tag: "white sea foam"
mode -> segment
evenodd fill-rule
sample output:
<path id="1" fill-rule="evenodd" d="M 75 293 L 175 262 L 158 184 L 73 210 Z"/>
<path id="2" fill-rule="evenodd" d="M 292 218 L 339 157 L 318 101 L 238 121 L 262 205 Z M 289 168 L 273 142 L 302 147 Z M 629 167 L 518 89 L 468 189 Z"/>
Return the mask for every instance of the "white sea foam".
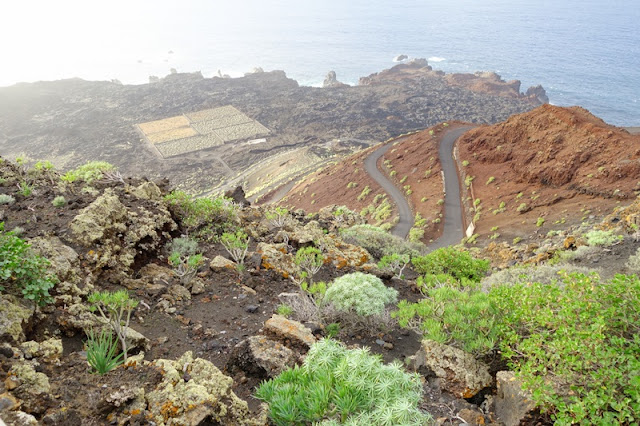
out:
<path id="1" fill-rule="evenodd" d="M 432 57 L 427 58 L 428 62 L 441 62 L 446 61 L 446 58 L 434 56 Z"/>

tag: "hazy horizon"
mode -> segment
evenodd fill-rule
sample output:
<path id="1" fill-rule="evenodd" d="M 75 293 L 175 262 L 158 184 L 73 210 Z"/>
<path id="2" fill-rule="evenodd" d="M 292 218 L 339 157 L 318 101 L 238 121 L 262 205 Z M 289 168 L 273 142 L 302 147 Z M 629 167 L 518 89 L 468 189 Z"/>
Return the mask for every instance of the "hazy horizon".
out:
<path id="1" fill-rule="evenodd" d="M 407 0 L 392 3 L 377 1 L 303 3 L 288 1 L 265 2 L 250 0 L 228 3 L 194 0 L 178 4 L 164 0 L 133 2 L 115 0 L 100 8 L 89 2 L 70 0 L 54 3 L 28 0 L 3 5 L 5 21 L 0 28 L 0 36 L 3 41 L 3 71 L 0 77 L 0 87 L 22 82 L 78 77 L 89 80 L 119 80 L 126 84 L 147 82 L 150 75 L 165 76 L 172 67 L 181 72 L 201 71 L 205 77 L 211 77 L 219 71 L 237 77 L 257 66 L 266 70 L 281 69 L 304 85 L 319 85 L 329 70 L 336 70 L 339 80 L 355 85 L 358 78 L 394 65 L 391 58 L 400 54 L 427 58 L 434 67 L 449 72 L 496 71 L 506 79 L 521 79 L 524 91 L 530 85 L 543 84 L 553 103 L 561 105 L 578 104 L 616 124 L 640 125 L 640 117 L 635 113 L 640 97 L 640 36 L 637 24 L 640 19 L 640 10 L 633 0 L 616 0 L 605 5 L 596 0 L 555 2 L 490 0 L 480 3 L 473 0 L 426 2 Z"/>

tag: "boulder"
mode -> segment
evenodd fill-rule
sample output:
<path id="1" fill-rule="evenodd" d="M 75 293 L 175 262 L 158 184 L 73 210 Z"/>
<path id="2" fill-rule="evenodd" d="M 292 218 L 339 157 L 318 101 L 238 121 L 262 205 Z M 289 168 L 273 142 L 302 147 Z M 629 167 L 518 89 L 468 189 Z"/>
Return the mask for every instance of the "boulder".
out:
<path id="1" fill-rule="evenodd" d="M 347 87 L 349 86 L 337 80 L 336 72 L 334 71 L 329 71 L 323 82 L 323 88 L 330 88 Z"/>
<path id="2" fill-rule="evenodd" d="M 39 424 L 36 418 L 32 415 L 26 413 L 22 411 L 9 411 L 7 412 L 3 412 L 2 419 L 7 423 L 4 423 L 8 425 L 21 426 L 36 426 Z"/>
<path id="3" fill-rule="evenodd" d="M 248 206 L 252 203 L 246 198 L 245 192 L 242 186 L 237 186 L 234 190 L 230 190 L 225 192 L 224 196 L 231 199 L 236 203 L 244 206 Z"/>
<path id="4" fill-rule="evenodd" d="M 52 363 L 59 361 L 63 353 L 63 347 L 61 339 L 52 338 L 41 342 L 30 341 L 22 343 L 20 347 L 26 359 L 38 358 L 45 362 Z"/>
<path id="5" fill-rule="evenodd" d="M 531 396 L 530 392 L 523 390 L 521 382 L 516 378 L 514 373 L 510 371 L 501 371 L 496 374 L 497 390 L 497 394 L 495 400 L 495 413 L 499 420 L 507 426 L 516 426 L 529 417 L 535 409 L 535 403 L 531 400 Z"/>
<path id="6" fill-rule="evenodd" d="M 222 256 L 218 255 L 210 262 L 210 268 L 212 271 L 219 272 L 225 270 L 231 269 L 235 269 L 235 263 L 232 261 Z"/>
<path id="7" fill-rule="evenodd" d="M 231 370 L 238 369 L 253 377 L 263 378 L 268 378 L 275 377 L 288 368 L 294 366 L 296 361 L 296 356 L 293 351 L 280 343 L 263 336 L 252 336 L 236 345 L 232 351 L 228 365 Z"/>
<path id="8" fill-rule="evenodd" d="M 309 328 L 306 327 L 298 321 L 290 320 L 280 315 L 274 314 L 270 319 L 265 322 L 264 328 L 264 332 L 279 339 L 289 340 L 294 345 L 309 349 L 316 341 L 316 339 Z"/>
<path id="9" fill-rule="evenodd" d="M 432 374 L 441 379 L 441 387 L 458 398 L 471 398 L 483 389 L 491 385 L 492 379 L 487 365 L 478 361 L 470 354 L 460 349 L 426 339 L 422 341 L 421 348 L 415 355 L 410 358 L 410 366 L 417 371 L 425 368 L 428 374 Z"/>
<path id="10" fill-rule="evenodd" d="M 199 358 L 193 359 L 192 352 L 187 352 L 179 359 L 174 361 L 165 359 L 154 360 L 151 364 L 161 368 L 163 377 L 161 383 L 154 389 L 145 395 L 150 415 L 149 419 L 159 425 L 199 425 L 206 421 L 208 424 L 241 425 L 256 425 L 261 424 L 249 417 L 249 411 L 247 403 L 236 396 L 232 390 L 233 380 L 221 373 L 219 369 L 209 361 Z"/>
<path id="11" fill-rule="evenodd" d="M 23 305 L 12 295 L 0 295 L 0 342 L 8 342 L 14 344 L 19 344 L 25 340 L 25 328 L 30 321 L 35 309 Z"/>
<path id="12" fill-rule="evenodd" d="M 298 271 L 298 267 L 295 264 L 293 255 L 287 253 L 284 244 L 271 244 L 263 242 L 260 242 L 257 247 L 257 251 L 261 256 L 262 262 L 261 266 L 266 269 L 273 269 L 284 276 L 286 278 L 296 275 Z"/>
<path id="13" fill-rule="evenodd" d="M 74 249 L 64 244 L 59 238 L 54 236 L 49 238 L 39 237 L 30 240 L 31 248 L 35 253 L 48 259 L 50 263 L 49 268 L 53 270 L 58 279 L 62 281 L 72 278 L 75 273 L 73 269 L 76 265 L 78 261 L 78 254 Z"/>
<path id="14" fill-rule="evenodd" d="M 99 268 L 107 266 L 112 270 L 122 273 L 126 272 L 133 263 L 139 251 L 152 251 L 159 248 L 164 239 L 169 236 L 167 232 L 178 228 L 164 204 L 146 202 L 145 207 L 140 206 L 128 208 L 122 203 L 113 189 L 107 188 L 104 193 L 82 210 L 71 222 L 70 226 L 74 240 L 85 247 L 93 249 L 87 253 L 87 258 Z"/>
<path id="15" fill-rule="evenodd" d="M 24 393 L 32 395 L 37 395 L 50 392 L 50 386 L 48 378 L 44 373 L 37 372 L 33 364 L 29 362 L 22 362 L 13 365 L 8 374 L 8 380 L 12 380 L 16 386 L 14 388 L 14 393 L 20 394 Z"/>
<path id="16" fill-rule="evenodd" d="M 132 187 L 128 188 L 129 192 L 134 195 L 138 198 L 143 199 L 154 201 L 162 201 L 162 192 L 156 184 L 152 182 L 146 182 L 136 187 Z"/>

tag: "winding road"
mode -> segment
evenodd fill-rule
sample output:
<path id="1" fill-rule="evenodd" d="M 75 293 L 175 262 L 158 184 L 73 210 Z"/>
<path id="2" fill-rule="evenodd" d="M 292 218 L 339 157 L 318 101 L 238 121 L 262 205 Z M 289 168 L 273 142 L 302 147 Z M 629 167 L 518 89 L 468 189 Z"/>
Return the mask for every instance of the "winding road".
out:
<path id="1" fill-rule="evenodd" d="M 447 131 L 442 138 L 439 148 L 439 156 L 444 174 L 445 184 L 445 205 L 444 226 L 443 235 L 427 247 L 429 251 L 439 248 L 459 243 L 464 234 L 459 179 L 457 170 L 452 153 L 456 140 L 465 132 L 474 126 L 464 126 Z M 398 188 L 380 172 L 377 166 L 379 158 L 389 150 L 394 144 L 390 142 L 373 151 L 365 160 L 364 167 L 368 174 L 391 196 L 398 208 L 399 220 L 392 230 L 392 234 L 405 239 L 414 223 L 414 217 L 410 207 L 402 191 Z M 397 138 L 394 142 L 398 142 Z"/>
<path id="2" fill-rule="evenodd" d="M 365 171 L 374 179 L 393 200 L 398 208 L 399 218 L 399 222 L 392 228 L 391 233 L 402 238 L 406 238 L 414 223 L 414 217 L 410 207 L 403 194 L 396 186 L 381 173 L 377 166 L 378 160 L 392 147 L 394 143 L 405 138 L 397 139 L 382 146 L 374 151 L 365 159 L 364 164 Z"/>

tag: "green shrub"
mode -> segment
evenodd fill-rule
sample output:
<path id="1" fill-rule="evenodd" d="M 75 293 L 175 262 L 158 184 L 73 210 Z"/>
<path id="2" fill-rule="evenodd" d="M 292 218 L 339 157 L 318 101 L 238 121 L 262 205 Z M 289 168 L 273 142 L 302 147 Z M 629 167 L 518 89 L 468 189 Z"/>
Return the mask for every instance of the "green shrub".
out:
<path id="1" fill-rule="evenodd" d="M 519 212 L 524 212 L 528 208 L 527 204 L 523 202 L 518 206 L 516 210 Z"/>
<path id="2" fill-rule="evenodd" d="M 494 176 L 490 176 L 487 181 L 486 184 L 487 185 L 488 185 L 494 182 L 495 181 L 495 177 Z"/>
<path id="3" fill-rule="evenodd" d="M 395 253 L 383 256 L 381 260 L 378 263 L 378 267 L 383 270 L 386 270 L 393 273 L 396 278 L 402 278 L 402 273 L 407 265 L 411 262 L 411 258 L 409 254 L 402 254 Z"/>
<path id="4" fill-rule="evenodd" d="M 66 200 L 64 196 L 56 196 L 52 201 L 52 205 L 55 207 L 63 207 L 65 204 L 66 206 Z"/>
<path id="5" fill-rule="evenodd" d="M 325 425 L 349 424 L 356 425 L 427 425 L 431 420 L 429 415 L 420 411 L 418 407 L 422 397 L 422 385 L 419 375 L 405 372 L 400 363 L 383 364 L 380 356 L 370 354 L 368 348 L 347 350 L 340 342 L 329 339 L 323 339 L 312 346 L 302 366 L 287 370 L 275 378 L 264 382 L 258 387 L 255 397 L 269 404 L 269 416 L 275 425 L 286 425 L 315 423 Z"/>
<path id="6" fill-rule="evenodd" d="M 15 198 L 12 196 L 8 194 L 0 194 L 0 205 L 10 205 L 14 203 L 15 202 Z"/>
<path id="7" fill-rule="evenodd" d="M 107 162 L 101 161 L 91 161 L 79 167 L 64 174 L 61 178 L 64 181 L 70 183 L 77 181 L 83 181 L 90 184 L 95 180 L 103 178 L 105 172 L 115 171 L 116 167 Z"/>
<path id="8" fill-rule="evenodd" d="M 324 261 L 324 257 L 319 249 L 312 247 L 305 247 L 299 249 L 296 253 L 294 260 L 297 266 L 307 273 L 307 275 L 311 280 L 315 274 L 319 271 L 322 266 Z"/>
<path id="9" fill-rule="evenodd" d="M 615 234 L 614 230 L 604 231 L 606 230 L 593 230 L 586 233 L 585 236 L 588 246 L 594 246 L 607 247 L 612 245 L 622 240 L 624 238 L 620 235 Z"/>
<path id="10" fill-rule="evenodd" d="M 422 244 L 409 242 L 399 237 L 393 235 L 379 227 L 368 225 L 357 225 L 345 229 L 341 229 L 341 235 L 344 241 L 365 248 L 374 258 L 381 259 L 384 255 L 403 254 L 417 255 L 424 247 Z"/>
<path id="11" fill-rule="evenodd" d="M 432 275 L 445 274 L 451 276 L 455 281 L 477 283 L 482 279 L 489 267 L 489 260 L 475 259 L 467 252 L 451 247 L 446 247 L 435 250 L 424 256 L 416 256 L 411 260 L 417 273 L 428 275 Z"/>
<path id="12" fill-rule="evenodd" d="M 129 325 L 132 311 L 138 305 L 138 301 L 130 298 L 126 289 L 114 292 L 105 291 L 101 292 L 94 292 L 88 296 L 88 300 L 92 305 L 90 309 L 94 312 L 97 310 L 102 318 L 106 321 L 115 333 L 119 340 L 123 351 L 124 363 L 127 363 L 128 354 L 127 329 Z"/>
<path id="13" fill-rule="evenodd" d="M 53 301 L 48 291 L 57 283 L 57 278 L 46 270 L 50 262 L 45 258 L 34 254 L 27 243 L 12 232 L 4 232 L 4 222 L 0 222 L 0 283 L 10 287 L 18 286 L 24 298 L 30 300 L 42 306 Z"/>
<path id="14" fill-rule="evenodd" d="M 470 164 L 468 160 L 463 160 L 462 162 L 462 166 L 465 167 L 466 167 Z"/>
<path id="15" fill-rule="evenodd" d="M 242 265 L 248 249 L 250 239 L 245 232 L 239 230 L 234 233 L 223 233 L 220 240 L 225 249 L 237 264 Z"/>
<path id="16" fill-rule="evenodd" d="M 416 243 L 418 243 L 424 238 L 425 230 L 421 228 L 415 226 L 410 229 L 408 237 L 409 242 Z"/>
<path id="17" fill-rule="evenodd" d="M 545 219 L 543 217 L 539 217 L 537 220 L 536 225 L 537 227 L 541 227 L 545 223 Z"/>
<path id="18" fill-rule="evenodd" d="M 286 208 L 282 207 L 276 207 L 265 211 L 265 218 L 269 221 L 272 226 L 277 227 L 283 227 L 289 218 L 289 212 Z"/>
<path id="19" fill-rule="evenodd" d="M 324 301 L 331 304 L 339 311 L 344 312 L 353 311 L 359 315 L 364 317 L 368 317 L 374 315 L 381 315 L 384 311 L 385 305 L 396 301 L 398 292 L 392 288 L 386 287 L 378 277 L 360 272 L 349 273 L 334 280 L 327 290 L 324 296 Z"/>
<path id="20" fill-rule="evenodd" d="M 371 188 L 367 185 L 362 191 L 360 195 L 357 198 L 358 201 L 362 201 L 370 194 L 371 190 Z"/>
<path id="21" fill-rule="evenodd" d="M 94 370 L 101 375 L 103 375 L 112 370 L 122 363 L 123 352 L 117 354 L 118 348 L 117 340 L 109 330 L 103 329 L 97 335 L 92 331 L 87 331 L 86 351 L 87 355 L 87 361 Z"/>
<path id="22" fill-rule="evenodd" d="M 618 275 L 611 282 L 601 283 L 597 275 L 572 274 L 564 277 L 561 285 L 534 283 L 498 286 L 491 290 L 490 296 L 503 316 L 498 328 L 502 337 L 500 346 L 503 354 L 524 384 L 532 393 L 534 401 L 544 410 L 549 410 L 557 424 L 636 424 L 640 419 L 640 340 L 637 335 L 640 322 L 640 282 L 638 278 Z"/>
<path id="23" fill-rule="evenodd" d="M 425 298 L 417 303 L 411 303 L 404 300 L 398 304 L 398 310 L 392 313 L 402 327 L 411 328 L 425 337 L 443 344 L 450 344 L 478 356 L 489 353 L 496 347 L 498 334 L 496 323 L 498 312 L 487 294 L 480 292 L 471 292 L 463 291 L 447 286 L 429 290 Z"/>
<path id="24" fill-rule="evenodd" d="M 223 197 L 213 198 L 200 198 L 192 199 L 187 193 L 180 191 L 174 191 L 164 197 L 171 211 L 179 218 L 190 234 L 195 236 L 204 240 L 208 240 L 229 231 L 233 231 L 237 217 L 238 206 L 231 200 Z"/>
<path id="25" fill-rule="evenodd" d="M 276 309 L 276 313 L 285 317 L 289 317 L 293 312 L 293 308 L 290 306 L 286 304 L 279 304 Z"/>

